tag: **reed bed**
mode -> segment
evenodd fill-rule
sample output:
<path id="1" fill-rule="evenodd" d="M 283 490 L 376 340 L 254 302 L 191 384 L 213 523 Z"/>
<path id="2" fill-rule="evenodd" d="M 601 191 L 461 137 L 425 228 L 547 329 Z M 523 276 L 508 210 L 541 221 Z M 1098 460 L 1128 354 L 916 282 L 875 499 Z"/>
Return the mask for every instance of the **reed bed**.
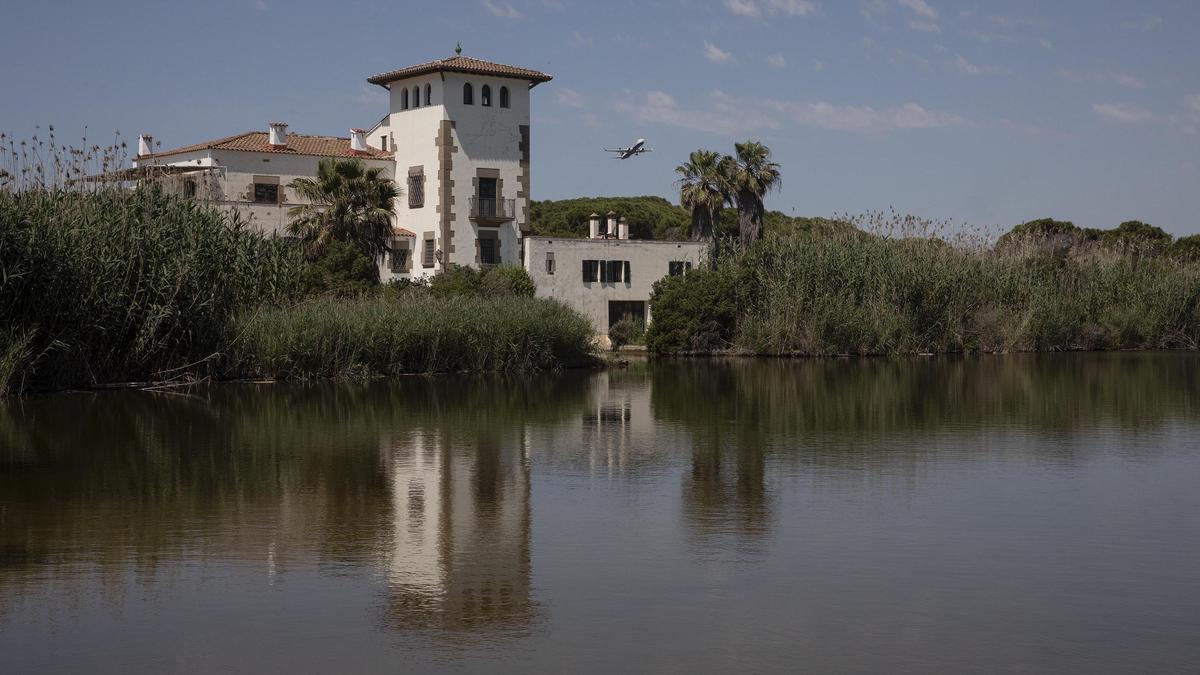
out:
<path id="1" fill-rule="evenodd" d="M 520 297 L 489 298 L 467 297 L 436 298 L 423 293 L 411 293 L 401 300 L 383 295 L 349 299 L 317 298 L 293 306 L 270 308 L 244 315 L 238 322 L 238 337 L 231 358 L 231 367 L 239 376 L 302 379 L 325 377 L 363 377 L 461 371 L 532 371 L 584 365 L 593 362 L 592 329 L 586 318 L 557 301 Z"/>
<path id="2" fill-rule="evenodd" d="M 998 250 L 973 237 L 947 240 L 902 225 L 886 234 L 855 229 L 819 236 L 770 237 L 744 252 L 730 251 L 715 270 L 701 270 L 697 279 L 669 278 L 656 290 L 648 344 L 658 352 L 731 351 L 778 355 L 896 354 L 1124 349 L 1197 349 L 1200 345 L 1200 265 L 1162 255 L 1146 255 L 1123 248 L 1084 246 L 1073 249 L 1048 249 L 1034 240 Z M 697 316 L 696 309 L 678 310 L 696 296 L 706 297 L 705 306 L 718 308 L 711 317 Z M 662 317 L 690 316 L 688 326 L 664 324 Z"/>

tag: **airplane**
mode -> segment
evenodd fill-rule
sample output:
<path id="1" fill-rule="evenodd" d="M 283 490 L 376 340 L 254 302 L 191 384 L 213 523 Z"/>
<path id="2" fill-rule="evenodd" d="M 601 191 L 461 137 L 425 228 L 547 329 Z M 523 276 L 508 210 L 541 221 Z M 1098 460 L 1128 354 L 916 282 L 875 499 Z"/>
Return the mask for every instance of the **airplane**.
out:
<path id="1" fill-rule="evenodd" d="M 639 138 L 632 146 L 624 148 L 612 149 L 604 149 L 606 152 L 619 153 L 612 158 L 624 160 L 643 153 L 652 152 L 652 149 L 644 147 L 645 143 L 645 139 Z"/>

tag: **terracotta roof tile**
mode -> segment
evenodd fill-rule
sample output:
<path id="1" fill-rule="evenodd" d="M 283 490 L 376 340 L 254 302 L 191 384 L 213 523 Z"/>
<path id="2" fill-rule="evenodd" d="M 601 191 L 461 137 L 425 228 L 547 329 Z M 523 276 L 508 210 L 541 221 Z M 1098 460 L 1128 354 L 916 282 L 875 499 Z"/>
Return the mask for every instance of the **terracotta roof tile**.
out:
<path id="1" fill-rule="evenodd" d="M 415 238 L 416 234 L 409 230 L 398 226 L 394 226 L 392 228 L 394 236 L 411 237 Z"/>
<path id="2" fill-rule="evenodd" d="M 137 158 L 142 160 L 207 149 L 237 150 L 279 154 L 321 156 L 326 157 L 356 157 L 366 159 L 391 159 L 392 153 L 368 147 L 366 152 L 351 151 L 349 138 L 304 135 L 288 133 L 286 137 L 287 147 L 276 147 L 268 144 L 269 136 L 267 132 L 253 131 L 241 134 L 164 151 Z"/>
<path id="3" fill-rule="evenodd" d="M 368 83 L 381 85 L 397 80 L 437 72 L 452 72 L 513 78 L 527 80 L 535 84 L 552 80 L 552 76 L 539 71 L 491 62 L 463 56 L 455 56 L 448 58 L 429 62 L 371 76 L 367 79 Z"/>

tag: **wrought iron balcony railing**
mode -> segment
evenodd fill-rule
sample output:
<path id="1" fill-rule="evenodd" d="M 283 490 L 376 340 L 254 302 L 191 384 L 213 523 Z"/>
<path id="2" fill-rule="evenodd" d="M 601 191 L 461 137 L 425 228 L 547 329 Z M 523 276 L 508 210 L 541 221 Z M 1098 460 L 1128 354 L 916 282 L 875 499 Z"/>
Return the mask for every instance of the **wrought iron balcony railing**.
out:
<path id="1" fill-rule="evenodd" d="M 485 198 L 472 196 L 470 200 L 470 218 L 482 221 L 506 221 L 515 219 L 515 199 Z"/>

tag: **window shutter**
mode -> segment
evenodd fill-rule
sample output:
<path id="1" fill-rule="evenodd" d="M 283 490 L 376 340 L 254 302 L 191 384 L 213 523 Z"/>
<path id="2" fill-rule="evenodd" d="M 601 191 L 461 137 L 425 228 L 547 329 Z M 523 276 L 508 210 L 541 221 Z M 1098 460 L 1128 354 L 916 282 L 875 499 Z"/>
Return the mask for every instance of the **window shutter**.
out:
<path id="1" fill-rule="evenodd" d="M 624 261 L 623 265 L 624 279 L 625 282 L 631 282 L 631 277 L 630 273 L 631 271 L 631 266 L 630 261 Z"/>

